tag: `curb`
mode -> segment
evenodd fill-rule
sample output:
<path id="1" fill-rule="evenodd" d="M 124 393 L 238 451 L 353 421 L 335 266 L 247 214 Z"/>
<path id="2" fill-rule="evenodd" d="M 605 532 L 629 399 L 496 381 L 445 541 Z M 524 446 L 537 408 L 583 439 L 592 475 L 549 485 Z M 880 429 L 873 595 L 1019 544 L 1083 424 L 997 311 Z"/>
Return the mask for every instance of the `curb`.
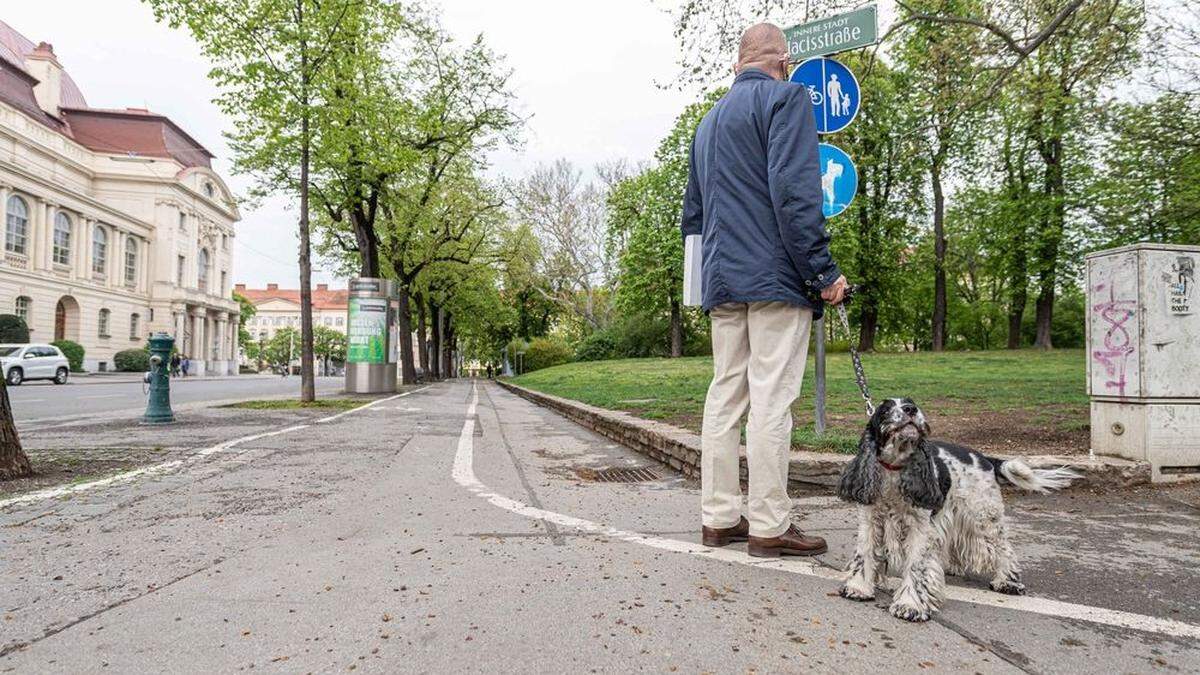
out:
<path id="1" fill-rule="evenodd" d="M 628 413 L 600 408 L 576 401 L 538 392 L 501 380 L 496 380 L 497 384 L 509 391 L 540 406 L 552 410 L 584 427 L 634 450 L 695 479 L 700 478 L 700 453 L 701 443 L 699 435 L 661 422 L 639 418 Z M 1122 488 L 1150 483 L 1150 467 L 1147 463 L 1109 457 L 1037 455 L 1019 457 L 1033 468 L 1055 468 L 1065 466 L 1078 471 L 1084 477 L 1072 484 L 1072 488 Z M 788 471 L 789 490 L 811 491 L 812 486 L 832 487 L 836 484 L 845 465 L 852 459 L 851 455 L 799 451 L 792 453 Z M 739 448 L 742 479 L 748 475 L 745 457 L 745 446 Z"/>

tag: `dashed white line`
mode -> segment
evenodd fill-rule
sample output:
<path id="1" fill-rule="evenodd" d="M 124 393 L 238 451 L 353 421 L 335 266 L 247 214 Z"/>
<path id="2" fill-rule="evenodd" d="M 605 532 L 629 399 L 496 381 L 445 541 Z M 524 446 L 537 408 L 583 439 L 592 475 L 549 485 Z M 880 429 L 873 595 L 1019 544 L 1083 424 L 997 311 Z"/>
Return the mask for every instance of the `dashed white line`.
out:
<path id="1" fill-rule="evenodd" d="M 725 549 L 712 549 L 686 542 L 622 530 L 591 521 L 533 507 L 492 491 L 476 477 L 473 468 L 473 443 L 478 392 L 473 383 L 472 396 L 459 440 L 452 470 L 452 478 L 461 486 L 498 507 L 528 518 L 549 521 L 561 526 L 663 550 L 694 555 L 716 560 L 842 582 L 843 573 L 807 561 L 778 559 L 752 560 L 740 551 Z M 1071 619 L 1184 638 L 1200 639 L 1200 626 L 1173 620 L 1031 596 L 1003 596 L 992 592 L 956 586 L 946 586 L 947 599 L 975 604 L 1034 613 L 1061 619 Z"/>

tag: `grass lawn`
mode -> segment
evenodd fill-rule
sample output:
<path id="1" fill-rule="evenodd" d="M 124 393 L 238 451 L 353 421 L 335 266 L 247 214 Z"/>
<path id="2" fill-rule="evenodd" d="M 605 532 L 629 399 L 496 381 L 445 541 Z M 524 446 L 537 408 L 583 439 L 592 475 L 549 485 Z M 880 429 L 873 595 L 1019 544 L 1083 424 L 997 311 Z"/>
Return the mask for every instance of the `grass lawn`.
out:
<path id="1" fill-rule="evenodd" d="M 873 398 L 911 396 L 929 416 L 935 436 L 998 454 L 1086 454 L 1089 442 L 1084 352 L 1080 350 L 920 353 L 885 353 L 864 355 L 864 364 Z M 667 422 L 699 432 L 705 394 L 713 371 L 710 357 L 673 359 L 643 359 L 574 363 L 530 373 L 515 379 L 516 383 L 539 391 Z M 827 363 L 827 402 L 829 433 L 818 438 L 813 431 L 813 361 L 810 357 L 801 395 L 793 409 L 796 427 L 792 437 L 795 448 L 853 453 L 866 418 L 848 354 L 830 354 Z"/>
<path id="2" fill-rule="evenodd" d="M 259 410 L 317 409 L 346 410 L 370 403 L 371 399 L 360 399 L 332 398 L 330 399 L 320 399 L 310 402 L 302 402 L 297 399 L 259 400 L 244 401 L 223 406 L 229 408 Z"/>

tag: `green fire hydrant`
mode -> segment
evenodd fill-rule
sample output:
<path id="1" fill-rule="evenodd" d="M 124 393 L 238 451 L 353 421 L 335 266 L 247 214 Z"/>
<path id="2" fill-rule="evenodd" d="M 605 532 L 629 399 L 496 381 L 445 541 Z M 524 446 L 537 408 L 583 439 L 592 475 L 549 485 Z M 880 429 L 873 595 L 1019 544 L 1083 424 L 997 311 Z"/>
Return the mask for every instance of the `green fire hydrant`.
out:
<path id="1" fill-rule="evenodd" d="M 175 339 L 168 334 L 160 332 L 151 335 L 148 341 L 150 349 L 150 370 L 148 374 L 149 391 L 147 408 L 142 421 L 147 424 L 167 424 L 175 421 L 170 402 L 170 356 Z"/>

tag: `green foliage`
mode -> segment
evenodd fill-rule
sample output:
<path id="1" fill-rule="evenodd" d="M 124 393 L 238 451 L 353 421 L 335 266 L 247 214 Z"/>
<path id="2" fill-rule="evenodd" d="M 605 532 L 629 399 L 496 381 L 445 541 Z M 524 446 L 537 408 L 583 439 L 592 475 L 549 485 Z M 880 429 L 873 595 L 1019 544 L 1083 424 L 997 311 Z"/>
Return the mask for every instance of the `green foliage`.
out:
<path id="1" fill-rule="evenodd" d="M 28 327 L 23 319 L 16 315 L 10 314 L 0 314 L 0 343 L 23 344 L 30 342 Z"/>
<path id="2" fill-rule="evenodd" d="M 61 351 L 68 360 L 72 372 L 83 372 L 83 362 L 85 355 L 85 350 L 83 346 L 78 343 L 68 340 L 60 340 L 50 343 Z"/>
<path id="3" fill-rule="evenodd" d="M 286 366 L 299 359 L 301 338 L 299 331 L 291 327 L 286 327 L 277 331 L 273 337 L 265 343 L 260 356 L 261 360 L 272 366 Z"/>
<path id="4" fill-rule="evenodd" d="M 116 370 L 122 372 L 145 372 L 149 370 L 149 361 L 150 353 L 145 349 L 130 349 L 117 352 L 114 356 L 113 360 Z"/>
<path id="5" fill-rule="evenodd" d="M 314 355 L 321 359 L 325 359 L 332 362 L 344 362 L 346 357 L 348 338 L 344 333 L 322 325 L 314 326 Z"/>
<path id="6" fill-rule="evenodd" d="M 582 339 L 575 347 L 575 361 L 597 361 L 618 358 L 618 340 L 612 329 L 598 330 Z"/>
<path id="7" fill-rule="evenodd" d="M 246 327 L 249 320 L 256 315 L 257 311 L 253 303 L 234 290 L 232 297 L 239 305 L 238 344 L 245 351 L 250 345 L 254 344 L 254 338 Z"/>
<path id="8" fill-rule="evenodd" d="M 563 340 L 552 337 L 540 337 L 532 339 L 525 351 L 523 362 L 523 372 L 530 372 L 570 362 L 572 355 L 572 351 L 569 345 Z"/>

